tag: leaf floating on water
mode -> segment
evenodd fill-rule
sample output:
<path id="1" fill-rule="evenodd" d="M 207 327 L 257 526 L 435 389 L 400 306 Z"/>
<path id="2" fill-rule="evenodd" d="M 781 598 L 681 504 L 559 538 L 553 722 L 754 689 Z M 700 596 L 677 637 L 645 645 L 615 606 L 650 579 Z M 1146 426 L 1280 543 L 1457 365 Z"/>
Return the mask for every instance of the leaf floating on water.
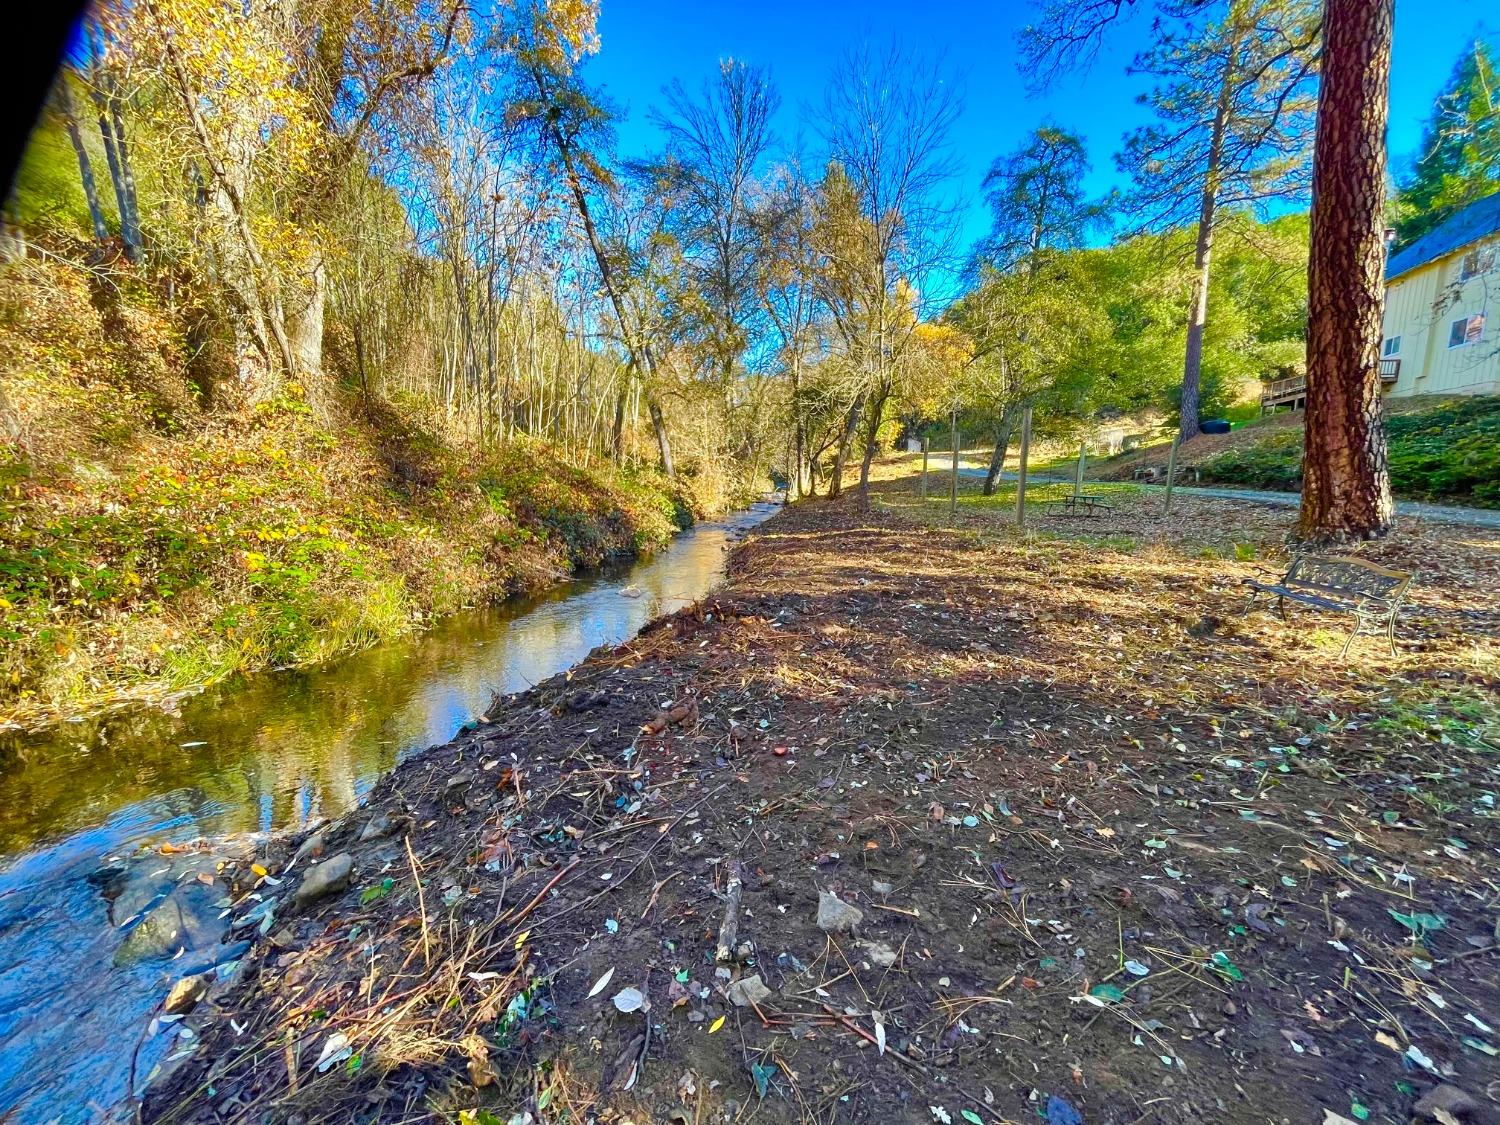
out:
<path id="1" fill-rule="evenodd" d="M 615 968 L 610 966 L 596 981 L 589 991 L 586 997 L 591 998 L 601 993 L 611 980 L 615 972 Z"/>

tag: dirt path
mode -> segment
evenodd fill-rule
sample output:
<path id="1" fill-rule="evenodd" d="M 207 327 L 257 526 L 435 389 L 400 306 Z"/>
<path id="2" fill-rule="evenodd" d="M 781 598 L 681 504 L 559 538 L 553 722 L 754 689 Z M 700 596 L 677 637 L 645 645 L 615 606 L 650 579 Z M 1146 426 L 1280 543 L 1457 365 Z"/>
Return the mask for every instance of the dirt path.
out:
<path id="1" fill-rule="evenodd" d="M 1460 1118 L 1480 1122 L 1500 1091 L 1494 743 L 1497 541 L 1452 542 L 1402 632 L 1406 652 L 1393 660 L 1363 642 L 1350 669 L 1334 660 L 1340 637 L 1245 610 L 1236 580 L 1254 566 L 1183 551 L 1011 537 L 977 523 L 949 533 L 896 508 L 902 484 L 871 514 L 819 501 L 780 515 L 734 555 L 731 587 L 620 648 L 494 708 L 487 722 L 405 764 L 376 788 L 367 808 L 320 834 L 321 858 L 351 856 L 348 886 L 302 906 L 287 902 L 313 859 L 291 862 L 289 840 L 242 874 L 237 914 L 266 932 L 236 978 L 191 1016 L 190 1054 L 146 1103 L 146 1121 L 779 1122 L 957 1123 L 1400 1122 L 1442 1081 L 1477 1100 Z M 1420 541 L 1382 545 L 1387 553 L 1426 551 Z"/>

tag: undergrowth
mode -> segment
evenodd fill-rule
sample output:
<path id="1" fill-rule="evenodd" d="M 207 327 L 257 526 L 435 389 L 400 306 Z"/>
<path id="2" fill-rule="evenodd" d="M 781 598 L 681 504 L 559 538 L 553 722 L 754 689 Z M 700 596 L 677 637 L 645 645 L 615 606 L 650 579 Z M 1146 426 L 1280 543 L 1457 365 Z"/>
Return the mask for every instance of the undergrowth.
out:
<path id="1" fill-rule="evenodd" d="M 108 702 L 124 693 L 187 688 L 243 671 L 320 661 L 410 632 L 433 617 L 552 582 L 567 572 L 653 549 L 691 522 L 705 502 L 649 469 L 570 465 L 551 446 L 526 439 L 486 448 L 444 437 L 425 422 L 418 405 L 322 391 L 315 409 L 296 383 L 251 409 L 215 405 L 214 388 L 195 381 L 194 346 L 156 293 L 33 262 L 11 266 L 0 290 L 0 673 L 0 720 L 32 722 Z"/>
<path id="2" fill-rule="evenodd" d="M 1388 415 L 1386 422 L 1392 488 L 1396 494 L 1407 498 L 1500 508 L 1500 397 L 1484 396 L 1445 401 L 1428 410 Z M 1203 481 L 1294 491 L 1301 486 L 1302 431 L 1284 430 L 1268 434 L 1260 442 L 1224 452 L 1199 464 Z"/>

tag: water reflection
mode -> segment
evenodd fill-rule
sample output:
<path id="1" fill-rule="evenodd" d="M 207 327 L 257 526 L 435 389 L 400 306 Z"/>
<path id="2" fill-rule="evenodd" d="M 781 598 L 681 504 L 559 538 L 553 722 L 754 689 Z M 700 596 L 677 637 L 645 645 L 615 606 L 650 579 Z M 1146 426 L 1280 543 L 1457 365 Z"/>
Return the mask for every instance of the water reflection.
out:
<path id="1" fill-rule="evenodd" d="M 650 560 L 560 585 L 537 597 L 449 618 L 420 638 L 367 651 L 321 669 L 267 675 L 213 689 L 186 702 L 177 716 L 140 710 L 62 727 L 41 736 L 0 736 L 0 876 L 0 1119 L 16 1107 L 18 1123 L 98 1120 L 98 1112 L 80 1090 L 106 1104 L 124 1095 L 132 1047 L 146 1015 L 173 974 L 161 964 L 109 970 L 117 937 L 108 926 L 102 900 L 84 878 L 101 856 L 138 842 L 279 828 L 349 808 L 404 753 L 445 740 L 489 702 L 491 691 L 519 691 L 579 662 L 593 647 L 626 639 L 653 617 L 694 602 L 721 579 L 725 543 L 776 510 L 759 505 L 728 520 L 695 528 Z M 157 1051 L 148 1051 L 140 1065 L 144 1074 Z"/>

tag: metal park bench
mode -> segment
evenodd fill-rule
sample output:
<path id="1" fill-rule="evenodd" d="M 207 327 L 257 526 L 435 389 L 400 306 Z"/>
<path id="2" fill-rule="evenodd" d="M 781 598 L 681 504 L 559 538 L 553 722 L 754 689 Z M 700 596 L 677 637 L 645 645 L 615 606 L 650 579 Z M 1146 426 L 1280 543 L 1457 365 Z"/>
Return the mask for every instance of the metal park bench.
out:
<path id="1" fill-rule="evenodd" d="M 1353 639 L 1368 627 L 1372 633 L 1383 626 L 1392 654 L 1396 654 L 1394 631 L 1399 607 L 1409 588 L 1414 576 L 1356 558 L 1303 555 L 1295 559 L 1279 583 L 1265 583 L 1250 579 L 1243 580 L 1252 589 L 1251 607 L 1262 592 L 1276 597 L 1278 610 L 1285 620 L 1285 601 L 1290 600 L 1326 611 L 1348 613 L 1356 617 L 1355 627 L 1344 643 L 1340 658 L 1346 656 Z"/>
<path id="2" fill-rule="evenodd" d="M 1104 513 L 1113 511 L 1113 505 L 1098 496 L 1080 494 L 1047 501 L 1045 507 L 1046 514 L 1050 516 L 1073 515 L 1094 518 Z"/>

